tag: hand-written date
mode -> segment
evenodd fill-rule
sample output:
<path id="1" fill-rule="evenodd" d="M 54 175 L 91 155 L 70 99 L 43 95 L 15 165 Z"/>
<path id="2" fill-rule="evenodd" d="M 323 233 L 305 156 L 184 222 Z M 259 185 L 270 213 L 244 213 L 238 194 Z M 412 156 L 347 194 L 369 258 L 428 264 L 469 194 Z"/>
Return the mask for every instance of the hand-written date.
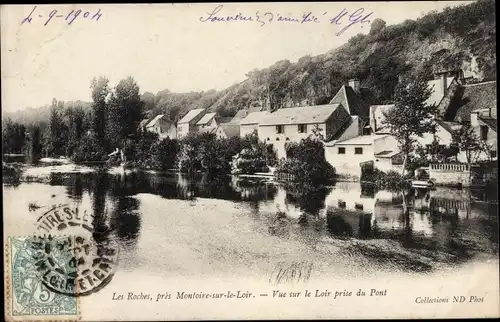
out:
<path id="1" fill-rule="evenodd" d="M 31 24 L 34 18 L 36 19 L 41 18 L 44 22 L 43 26 L 47 26 L 53 19 L 56 20 L 59 18 L 64 18 L 64 21 L 70 26 L 75 20 L 80 19 L 86 19 L 98 21 L 101 18 L 102 14 L 100 9 L 94 12 L 87 11 L 83 11 L 80 9 L 76 10 L 72 10 L 69 12 L 62 12 L 54 8 L 49 14 L 44 16 L 41 12 L 37 11 L 37 6 L 34 6 L 33 10 L 31 11 L 29 15 L 22 20 L 21 24 Z"/>
<path id="2" fill-rule="evenodd" d="M 299 16 L 283 15 L 279 13 L 267 12 L 263 13 L 257 10 L 255 14 L 245 15 L 240 12 L 235 15 L 226 15 L 221 13 L 224 5 L 219 5 L 211 12 L 207 12 L 206 15 L 199 18 L 199 22 L 231 22 L 235 21 L 248 22 L 254 22 L 258 23 L 262 26 L 272 23 L 284 23 L 307 24 L 315 24 L 320 23 L 326 18 L 330 24 L 337 25 L 344 25 L 344 27 L 336 34 L 339 35 L 355 24 L 360 24 L 362 28 L 364 24 L 372 22 L 368 18 L 372 17 L 373 12 L 365 12 L 365 8 L 360 8 L 352 12 L 350 12 L 344 8 L 339 12 L 332 15 L 325 12 L 318 14 L 313 14 L 313 12 L 306 12 Z"/>

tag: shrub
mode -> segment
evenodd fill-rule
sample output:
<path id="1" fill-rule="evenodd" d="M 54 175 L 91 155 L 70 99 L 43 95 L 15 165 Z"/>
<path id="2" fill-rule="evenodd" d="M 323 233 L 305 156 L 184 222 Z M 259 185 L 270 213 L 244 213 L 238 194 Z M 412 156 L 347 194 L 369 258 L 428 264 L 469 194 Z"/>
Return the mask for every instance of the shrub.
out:
<path id="1" fill-rule="evenodd" d="M 305 138 L 307 139 L 302 139 L 300 143 L 291 143 L 286 145 L 287 155 L 288 158 L 280 160 L 276 170 L 276 174 L 278 177 L 283 174 L 287 174 L 292 176 L 294 181 L 298 181 L 306 185 L 318 185 L 325 184 L 335 178 L 335 169 L 325 160 L 323 143 L 319 140 L 314 138 Z"/>
<path id="2" fill-rule="evenodd" d="M 81 138 L 79 145 L 75 149 L 72 157 L 73 161 L 77 163 L 87 161 L 103 161 L 107 159 L 107 153 L 101 145 L 101 143 L 93 133 L 92 133 L 85 136 Z"/>

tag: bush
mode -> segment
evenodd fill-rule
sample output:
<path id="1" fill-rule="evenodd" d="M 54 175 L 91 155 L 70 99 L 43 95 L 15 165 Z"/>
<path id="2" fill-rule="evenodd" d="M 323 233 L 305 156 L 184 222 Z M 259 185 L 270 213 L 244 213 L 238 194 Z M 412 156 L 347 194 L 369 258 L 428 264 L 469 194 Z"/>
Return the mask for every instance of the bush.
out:
<path id="1" fill-rule="evenodd" d="M 85 136 L 81 138 L 79 145 L 75 149 L 73 153 L 72 160 L 76 163 L 87 161 L 103 161 L 107 159 L 107 153 L 101 145 L 101 143 L 93 133 Z"/>
<path id="2" fill-rule="evenodd" d="M 244 149 L 238 154 L 237 154 L 232 162 L 232 174 L 252 174 L 256 172 L 266 172 L 267 170 L 266 161 L 258 149 Z"/>
<path id="3" fill-rule="evenodd" d="M 11 185 L 17 185 L 21 182 L 20 181 L 23 171 L 22 167 L 19 165 L 8 164 L 4 162 L 3 161 L 2 172 L 2 182 Z"/>
<path id="4" fill-rule="evenodd" d="M 176 164 L 176 160 L 179 149 L 179 144 L 177 140 L 172 140 L 168 139 L 161 140 L 154 143 L 149 149 L 150 153 L 149 157 L 150 161 L 149 165 L 152 169 L 159 170 L 166 170 L 174 168 Z"/>
<path id="5" fill-rule="evenodd" d="M 287 159 L 280 160 L 276 170 L 276 175 L 279 177 L 284 174 L 292 176 L 294 181 L 300 182 L 306 185 L 318 185 L 325 184 L 335 178 L 335 170 L 325 159 L 323 143 L 320 140 L 312 138 L 305 138 L 307 139 L 302 139 L 300 143 L 291 143 L 286 145 Z"/>

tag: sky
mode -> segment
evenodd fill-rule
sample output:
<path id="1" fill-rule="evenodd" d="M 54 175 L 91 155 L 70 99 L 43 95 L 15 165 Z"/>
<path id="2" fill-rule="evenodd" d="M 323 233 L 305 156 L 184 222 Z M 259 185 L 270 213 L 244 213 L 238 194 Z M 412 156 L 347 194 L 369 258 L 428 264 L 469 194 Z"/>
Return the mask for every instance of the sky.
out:
<path id="1" fill-rule="evenodd" d="M 36 107 L 50 104 L 53 98 L 64 101 L 77 100 L 90 101 L 90 82 L 93 77 L 106 76 L 113 86 L 126 77 L 133 76 L 143 91 L 155 93 L 164 89 L 176 92 L 219 90 L 244 80 L 246 73 L 255 68 L 265 68 L 280 60 L 287 59 L 293 62 L 306 55 L 318 55 L 340 46 L 352 36 L 369 31 L 371 21 L 379 17 L 389 25 L 400 23 L 407 19 L 415 19 L 433 10 L 441 11 L 446 6 L 464 5 L 471 1 L 404 1 L 398 2 L 276 3 L 224 3 L 220 8 L 218 3 L 119 5 L 45 5 L 1 6 L 1 50 L 2 112 L 10 112 L 27 107 Z M 356 23 L 340 34 L 341 30 L 348 25 L 350 15 L 357 12 L 368 16 L 365 23 Z M 317 18 L 315 22 L 278 21 L 278 16 L 299 19 L 306 13 Z M 247 20 L 218 21 L 213 19 L 237 15 Z M 329 21 L 343 12 L 348 12 L 333 24 Z M 256 14 L 264 24 L 256 22 Z"/>

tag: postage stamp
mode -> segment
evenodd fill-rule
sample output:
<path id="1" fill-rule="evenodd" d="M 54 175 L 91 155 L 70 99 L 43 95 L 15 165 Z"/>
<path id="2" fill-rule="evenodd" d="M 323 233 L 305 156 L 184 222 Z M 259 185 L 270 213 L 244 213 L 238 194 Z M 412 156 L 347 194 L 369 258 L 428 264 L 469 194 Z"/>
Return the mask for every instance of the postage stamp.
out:
<path id="1" fill-rule="evenodd" d="M 94 229 L 94 225 L 92 215 L 61 205 L 44 212 L 38 219 L 36 223 L 37 230 L 47 234 L 43 235 L 16 237 L 9 237 L 5 253 L 7 262 L 6 279 L 7 292 L 6 297 L 6 308 L 12 320 L 75 320 L 79 318 L 79 298 L 97 292 L 108 284 L 112 280 L 118 260 L 118 246 L 109 236 L 109 231 L 105 229 Z"/>
<path id="2" fill-rule="evenodd" d="M 6 284 L 7 291 L 6 302 L 7 310 L 13 320 L 26 320 L 31 318 L 42 319 L 77 319 L 79 315 L 78 297 L 58 292 L 54 292 L 49 289 L 43 279 L 44 272 L 39 268 L 44 263 L 40 256 L 40 242 L 38 237 L 10 237 L 6 251 L 6 256 L 8 260 Z M 69 263 L 58 268 L 62 271 L 70 271 Z M 63 237 L 52 239 L 54 245 L 63 240 Z"/>

